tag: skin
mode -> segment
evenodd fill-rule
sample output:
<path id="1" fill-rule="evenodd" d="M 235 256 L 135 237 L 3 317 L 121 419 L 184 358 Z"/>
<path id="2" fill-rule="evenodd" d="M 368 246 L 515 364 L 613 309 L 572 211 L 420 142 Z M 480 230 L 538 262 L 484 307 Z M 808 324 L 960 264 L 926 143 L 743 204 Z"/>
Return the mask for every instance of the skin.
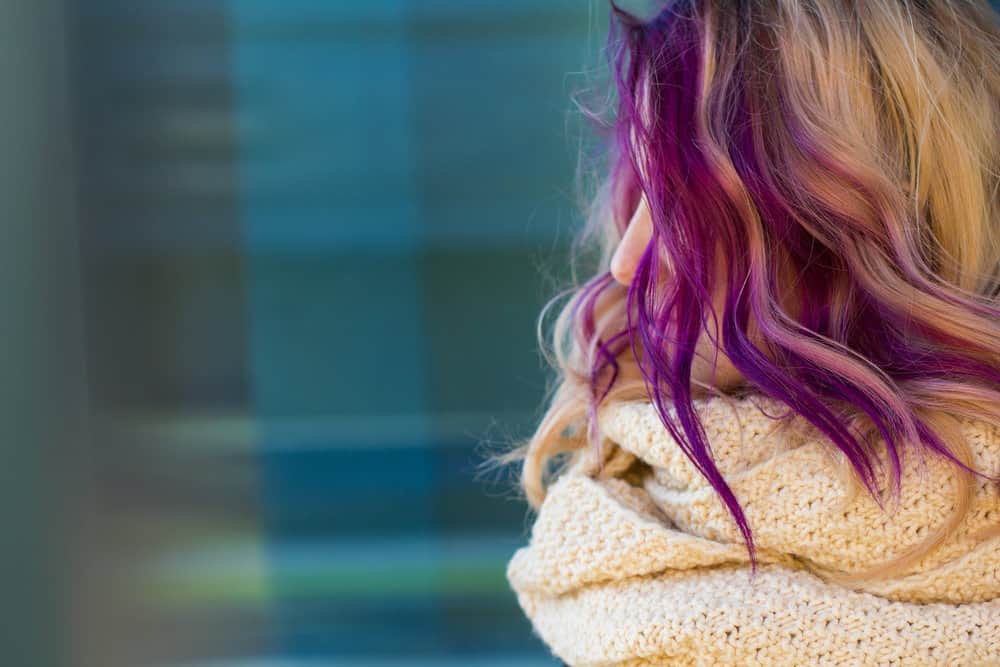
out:
<path id="1" fill-rule="evenodd" d="M 631 283 L 639 261 L 652 236 L 653 226 L 649 207 L 645 195 L 643 195 L 612 258 L 610 268 L 612 275 L 617 282 L 626 287 Z M 708 334 L 703 330 L 696 347 L 696 355 L 692 369 L 693 391 L 700 394 L 704 390 L 695 383 L 700 382 L 727 391 L 731 390 L 745 381 L 745 377 L 732 364 L 722 350 L 718 350 L 718 359 L 714 382 L 712 378 L 712 366 L 716 351 Z M 713 303 L 717 313 L 722 314 L 725 300 L 725 280 L 715 280 L 717 288 L 713 295 Z M 719 264 L 720 276 L 724 276 L 725 265 Z M 709 316 L 709 326 L 714 325 L 714 320 Z"/>

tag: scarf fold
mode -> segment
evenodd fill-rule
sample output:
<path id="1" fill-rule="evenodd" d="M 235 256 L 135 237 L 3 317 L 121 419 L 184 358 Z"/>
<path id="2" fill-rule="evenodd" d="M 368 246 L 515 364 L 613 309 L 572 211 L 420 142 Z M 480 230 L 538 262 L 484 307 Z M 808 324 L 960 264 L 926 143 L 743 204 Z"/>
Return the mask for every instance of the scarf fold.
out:
<path id="1" fill-rule="evenodd" d="M 956 506 L 956 467 L 939 456 L 904 456 L 900 503 L 879 508 L 867 490 L 848 496 L 843 455 L 820 433 L 799 419 L 785 429 L 774 419 L 788 408 L 772 398 L 756 395 L 738 399 L 695 400 L 713 458 L 744 510 L 757 546 L 758 572 L 752 580 L 743 536 L 722 501 L 676 444 L 649 402 L 618 403 L 601 409 L 599 424 L 613 448 L 601 474 L 592 457 L 583 456 L 551 485 L 533 525 L 529 544 L 516 552 L 508 563 L 507 578 L 537 635 L 568 665 L 794 665 L 813 664 L 1000 665 L 1000 490 L 978 476 L 970 509 L 948 539 L 888 577 L 849 579 L 922 543 Z M 971 466 L 995 475 L 1000 469 L 1000 428 L 961 417 L 958 421 L 972 457 Z"/>

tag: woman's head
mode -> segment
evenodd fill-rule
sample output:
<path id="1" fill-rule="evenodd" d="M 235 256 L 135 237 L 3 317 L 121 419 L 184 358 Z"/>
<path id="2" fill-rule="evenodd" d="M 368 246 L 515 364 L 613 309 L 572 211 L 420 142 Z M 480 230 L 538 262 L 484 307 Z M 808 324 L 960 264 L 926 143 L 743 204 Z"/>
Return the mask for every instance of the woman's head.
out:
<path id="1" fill-rule="evenodd" d="M 546 463 L 553 454 L 599 444 L 596 408 L 607 401 L 648 396 L 678 444 L 725 501 L 754 554 L 751 533 L 738 502 L 713 463 L 691 400 L 701 395 L 755 391 L 779 398 L 833 441 L 873 496 L 879 491 L 876 441 L 884 442 L 898 491 L 900 458 L 907 448 L 925 448 L 964 466 L 950 449 L 939 414 L 1000 421 L 1000 26 L 986 0 L 674 0 L 645 21 L 612 2 L 608 53 L 617 108 L 610 125 L 598 113 L 585 108 L 607 141 L 608 172 L 591 205 L 585 239 L 602 247 L 595 277 L 573 290 L 552 331 L 551 356 L 561 380 L 536 434 L 514 456 L 526 456 L 521 480 L 533 506 L 542 502 Z"/>

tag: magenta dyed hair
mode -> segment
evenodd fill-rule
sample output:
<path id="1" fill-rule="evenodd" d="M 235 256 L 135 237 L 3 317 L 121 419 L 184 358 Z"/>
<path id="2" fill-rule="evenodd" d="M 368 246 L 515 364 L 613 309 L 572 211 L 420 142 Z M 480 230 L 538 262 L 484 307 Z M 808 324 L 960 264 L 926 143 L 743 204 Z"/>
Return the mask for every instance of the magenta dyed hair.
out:
<path id="1" fill-rule="evenodd" d="M 827 149 L 828 144 L 804 119 L 800 100 L 786 99 L 774 36 L 749 18 L 752 2 L 717 3 L 716 12 L 727 11 L 730 45 L 756 39 L 755 58 L 734 59 L 727 78 L 706 96 L 706 44 L 721 37 L 706 35 L 705 4 L 694 0 L 670 1 L 650 20 L 639 19 L 612 2 L 608 51 L 617 97 L 617 116 L 613 125 L 611 185 L 615 226 L 622 234 L 642 192 L 650 207 L 654 233 L 627 292 L 627 326 L 600 339 L 594 308 L 614 282 L 606 271 L 584 284 L 571 305 L 577 346 L 592 350 L 587 432 L 598 447 L 597 411 L 619 376 L 619 358 L 630 346 L 652 403 L 679 446 L 719 495 L 740 528 L 756 572 L 754 540 L 742 507 L 716 466 L 693 403 L 691 376 L 697 340 L 711 317 L 722 337 L 715 342 L 754 390 L 781 400 L 825 434 L 844 454 L 879 505 L 875 444 L 848 427 L 852 417 L 865 418 L 886 444 L 898 495 L 903 448 L 919 443 L 971 473 L 980 474 L 958 459 L 921 414 L 941 395 L 968 396 L 1000 406 L 1000 314 L 994 288 L 980 296 L 934 277 L 943 265 L 920 249 L 912 215 L 909 230 L 902 224 L 908 211 L 881 181 Z M 779 266 L 788 266 L 795 277 L 798 314 L 793 318 L 778 305 Z M 711 306 L 719 252 L 728 270 L 723 313 Z M 758 327 L 765 350 L 751 343 L 750 324 Z M 716 146 L 732 168 L 726 172 L 709 146 Z"/>

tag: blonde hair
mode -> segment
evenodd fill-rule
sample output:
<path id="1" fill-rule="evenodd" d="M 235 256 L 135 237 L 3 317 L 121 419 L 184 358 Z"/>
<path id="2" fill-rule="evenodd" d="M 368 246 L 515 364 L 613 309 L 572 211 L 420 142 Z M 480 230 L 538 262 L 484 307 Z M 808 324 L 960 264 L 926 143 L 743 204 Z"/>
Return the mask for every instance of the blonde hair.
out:
<path id="1" fill-rule="evenodd" d="M 885 442 L 898 493 L 901 452 L 920 446 L 952 461 L 960 472 L 957 509 L 922 545 L 867 574 L 884 576 L 927 552 L 954 530 L 969 506 L 976 473 L 952 419 L 961 416 L 1000 425 L 1000 57 L 1000 24 L 987 2 L 973 0 L 675 0 L 644 21 L 612 3 L 608 51 L 617 107 L 612 123 L 588 113 L 608 139 L 609 169 L 587 204 L 578 248 L 596 251 L 596 272 L 550 300 L 539 318 L 539 344 L 557 376 L 547 395 L 548 407 L 532 437 L 496 459 L 505 464 L 523 460 L 519 483 L 531 507 L 539 509 L 551 480 L 586 452 L 587 442 L 602 450 L 596 411 L 612 401 L 649 399 L 679 445 L 726 502 L 754 555 L 752 536 L 740 506 L 713 463 L 693 406 L 692 385 L 710 395 L 753 390 L 781 399 L 841 449 L 856 481 L 880 500 L 873 435 Z M 629 288 L 611 281 L 608 262 L 641 193 L 647 195 L 654 227 L 653 238 Z M 748 381 L 736 391 L 691 381 L 693 341 L 707 325 L 710 314 L 717 326 L 715 342 Z M 726 308 L 717 314 L 707 295 L 720 252 L 729 266 Z M 779 294 L 791 283 L 802 307 L 794 313 L 783 308 Z M 658 291 L 660 257 L 674 268 L 667 292 Z M 559 312 L 547 336 L 547 316 L 558 306 Z"/>

